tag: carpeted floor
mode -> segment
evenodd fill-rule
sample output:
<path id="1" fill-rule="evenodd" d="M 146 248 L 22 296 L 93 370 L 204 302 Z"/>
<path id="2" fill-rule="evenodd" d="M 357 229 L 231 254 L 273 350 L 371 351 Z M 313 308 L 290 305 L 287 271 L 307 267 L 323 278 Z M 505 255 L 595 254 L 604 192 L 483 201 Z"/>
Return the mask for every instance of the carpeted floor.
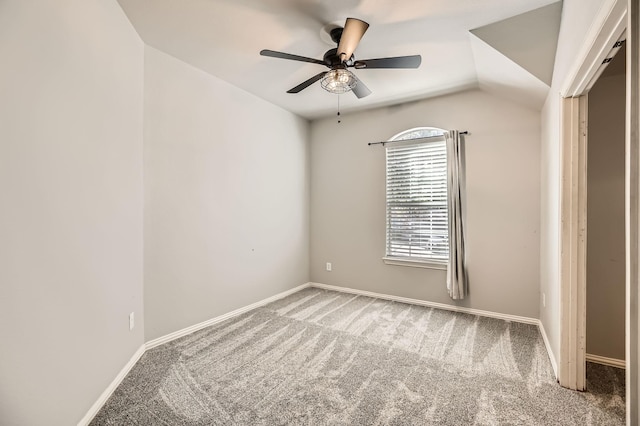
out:
<path id="1" fill-rule="evenodd" d="M 580 393 L 561 388 L 555 381 L 541 336 L 534 326 L 311 288 L 240 316 L 147 351 L 95 418 L 91 425 L 564 425 L 624 425 L 624 371 L 589 364 L 588 381 L 591 392 Z"/>

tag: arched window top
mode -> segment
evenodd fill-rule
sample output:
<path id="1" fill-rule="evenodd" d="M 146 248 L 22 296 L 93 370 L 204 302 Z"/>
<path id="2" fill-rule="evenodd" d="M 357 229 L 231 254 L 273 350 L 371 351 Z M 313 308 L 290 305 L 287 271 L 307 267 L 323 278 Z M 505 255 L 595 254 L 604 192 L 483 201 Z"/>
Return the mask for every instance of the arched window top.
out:
<path id="1" fill-rule="evenodd" d="M 438 136 L 444 135 L 447 131 L 443 129 L 432 127 L 419 127 L 403 131 L 390 138 L 390 141 L 396 141 L 429 137 Z"/>

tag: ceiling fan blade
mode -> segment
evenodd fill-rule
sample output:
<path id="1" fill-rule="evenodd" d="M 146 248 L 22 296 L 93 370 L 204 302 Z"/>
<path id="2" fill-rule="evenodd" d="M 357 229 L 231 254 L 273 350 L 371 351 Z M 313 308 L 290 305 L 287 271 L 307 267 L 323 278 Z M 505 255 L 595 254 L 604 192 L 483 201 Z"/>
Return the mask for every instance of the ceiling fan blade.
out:
<path id="1" fill-rule="evenodd" d="M 357 82 L 356 86 L 352 89 L 353 93 L 359 98 L 362 98 L 367 96 L 371 94 L 371 90 L 359 79 L 354 73 L 354 76 Z"/>
<path id="2" fill-rule="evenodd" d="M 401 69 L 405 69 L 418 68 L 421 63 L 421 55 L 415 55 L 411 56 L 393 57 L 363 60 L 359 60 L 354 63 L 354 67 L 357 69 L 388 69 L 392 68 Z"/>
<path id="3" fill-rule="evenodd" d="M 305 57 L 276 51 L 265 49 L 260 51 L 260 55 L 265 56 L 277 58 L 306 62 L 318 64 L 327 66 L 324 61 L 312 58 Z"/>
<path id="4" fill-rule="evenodd" d="M 298 93 L 322 78 L 327 73 L 326 71 L 318 74 L 314 76 L 295 87 L 287 91 L 287 93 Z"/>
<path id="5" fill-rule="evenodd" d="M 354 18 L 347 18 L 339 43 L 337 53 L 343 62 L 350 59 L 364 34 L 368 30 L 369 24 L 361 20 Z"/>

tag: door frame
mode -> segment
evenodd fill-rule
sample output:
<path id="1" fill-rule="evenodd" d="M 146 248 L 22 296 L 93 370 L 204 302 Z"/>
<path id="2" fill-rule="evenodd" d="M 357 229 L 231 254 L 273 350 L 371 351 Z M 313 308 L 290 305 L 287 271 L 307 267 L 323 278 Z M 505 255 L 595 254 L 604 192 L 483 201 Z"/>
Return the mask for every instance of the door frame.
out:
<path id="1" fill-rule="evenodd" d="M 576 390 L 584 390 L 586 383 L 586 290 L 587 186 L 587 95 L 583 94 L 577 97 L 566 97 L 561 99 L 561 160 L 560 245 L 560 337 L 561 341 L 558 371 L 558 379 L 561 386 Z"/>
<path id="2" fill-rule="evenodd" d="M 625 177 L 627 184 L 625 197 L 627 205 L 625 214 L 626 232 L 626 355 L 626 407 L 627 425 L 635 425 L 640 424 L 640 393 L 638 389 L 639 345 L 640 317 L 637 309 L 640 304 L 639 282 L 640 278 L 639 272 L 640 254 L 639 246 L 640 240 L 640 208 L 639 204 L 640 196 L 640 0 L 628 0 L 627 53 L 627 79 L 626 154 Z"/>

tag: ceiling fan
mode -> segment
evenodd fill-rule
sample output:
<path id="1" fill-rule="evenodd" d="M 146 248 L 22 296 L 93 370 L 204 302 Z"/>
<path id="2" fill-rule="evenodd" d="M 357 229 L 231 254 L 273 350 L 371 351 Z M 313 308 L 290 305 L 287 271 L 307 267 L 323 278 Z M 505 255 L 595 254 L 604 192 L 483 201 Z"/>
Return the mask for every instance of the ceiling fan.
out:
<path id="1" fill-rule="evenodd" d="M 332 93 L 338 94 L 345 93 L 351 90 L 359 99 L 371 94 L 371 90 L 364 85 L 348 68 L 363 69 L 405 69 L 418 68 L 421 63 L 421 56 L 417 55 L 360 60 L 355 59 L 354 52 L 364 34 L 368 30 L 369 24 L 356 18 L 347 18 L 344 28 L 340 27 L 335 28 L 330 31 L 330 37 L 338 46 L 326 52 L 322 60 L 286 53 L 266 49 L 261 51 L 259 55 L 312 63 L 326 66 L 330 70 L 319 73 L 291 89 L 286 93 L 298 93 L 321 79 L 322 88 Z"/>

